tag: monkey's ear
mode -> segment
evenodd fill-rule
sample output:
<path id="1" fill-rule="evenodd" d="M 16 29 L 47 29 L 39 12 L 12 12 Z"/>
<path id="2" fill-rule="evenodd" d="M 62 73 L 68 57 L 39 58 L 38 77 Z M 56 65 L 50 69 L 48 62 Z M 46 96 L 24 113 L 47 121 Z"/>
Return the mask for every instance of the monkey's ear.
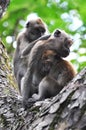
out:
<path id="1" fill-rule="evenodd" d="M 57 29 L 56 31 L 55 29 L 54 35 L 55 37 L 59 37 L 61 33 L 61 31 Z"/>
<path id="2" fill-rule="evenodd" d="M 38 18 L 37 21 L 38 25 L 39 24 L 43 23 L 42 19 L 40 18 Z"/>
<path id="3" fill-rule="evenodd" d="M 27 22 L 26 24 L 26 28 L 28 28 L 30 24 L 30 22 Z"/>

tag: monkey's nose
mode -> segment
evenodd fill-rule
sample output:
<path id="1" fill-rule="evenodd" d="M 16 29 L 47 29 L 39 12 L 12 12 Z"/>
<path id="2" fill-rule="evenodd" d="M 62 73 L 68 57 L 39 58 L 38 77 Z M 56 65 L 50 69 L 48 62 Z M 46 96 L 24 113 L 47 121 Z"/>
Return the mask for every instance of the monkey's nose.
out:
<path id="1" fill-rule="evenodd" d="M 68 41 L 67 41 L 69 48 L 73 43 L 73 39 L 68 39 Z"/>
<path id="2" fill-rule="evenodd" d="M 64 44 L 66 48 L 69 48 L 73 43 L 73 39 L 65 39 L 65 44 Z"/>

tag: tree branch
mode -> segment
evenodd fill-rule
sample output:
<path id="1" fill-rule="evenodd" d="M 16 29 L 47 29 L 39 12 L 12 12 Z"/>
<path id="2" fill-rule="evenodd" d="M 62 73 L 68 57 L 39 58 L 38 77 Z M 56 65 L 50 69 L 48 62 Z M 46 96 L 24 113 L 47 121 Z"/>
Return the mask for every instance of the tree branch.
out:
<path id="1" fill-rule="evenodd" d="M 4 12 L 8 6 L 10 2 L 10 0 L 0 0 L 0 18 L 1 18 Z"/>
<path id="2" fill-rule="evenodd" d="M 45 99 L 44 101 L 36 102 L 32 107 L 25 111 L 24 108 L 23 108 L 20 100 L 18 100 L 18 92 L 15 86 L 14 85 L 15 83 L 14 78 L 12 74 L 12 70 L 9 63 L 9 58 L 6 52 L 4 45 L 0 41 L 0 124 L 1 130 L 70 130 L 68 129 L 75 130 L 85 130 L 86 128 L 86 68 L 83 69 L 68 85 L 64 87 L 60 93 L 56 96 L 50 99 Z"/>

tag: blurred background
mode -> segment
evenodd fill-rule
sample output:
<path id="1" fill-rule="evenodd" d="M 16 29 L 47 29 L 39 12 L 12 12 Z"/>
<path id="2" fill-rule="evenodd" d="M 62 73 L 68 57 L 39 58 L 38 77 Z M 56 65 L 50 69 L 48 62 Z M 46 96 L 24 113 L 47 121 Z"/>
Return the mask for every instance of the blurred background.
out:
<path id="1" fill-rule="evenodd" d="M 66 58 L 69 60 L 73 63 L 78 72 L 86 66 L 86 1 L 78 0 L 10 0 L 10 4 L 3 17 L 0 21 L 0 36 L 7 49 L 9 56 L 10 54 L 11 62 L 13 57 L 13 56 L 16 45 L 16 37 L 18 33 L 22 30 L 28 17 L 33 17 L 38 16 L 42 18 L 43 20 L 47 25 L 50 32 L 52 32 L 54 29 L 59 28 L 64 30 L 68 33 L 70 34 L 74 41 L 74 43 L 72 47 L 71 48 L 71 52 L 69 56 Z"/>

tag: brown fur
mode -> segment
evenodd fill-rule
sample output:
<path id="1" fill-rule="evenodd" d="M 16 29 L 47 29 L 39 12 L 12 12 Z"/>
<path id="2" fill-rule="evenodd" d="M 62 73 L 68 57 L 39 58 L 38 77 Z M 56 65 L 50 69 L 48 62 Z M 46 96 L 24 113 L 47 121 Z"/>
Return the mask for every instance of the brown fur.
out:
<path id="1" fill-rule="evenodd" d="M 42 19 L 39 18 L 34 20 L 29 20 L 26 24 L 26 26 L 24 30 L 23 32 L 22 30 L 22 32 L 18 34 L 17 41 L 17 47 L 15 51 L 13 62 L 14 68 L 14 74 L 17 81 L 20 93 L 21 93 L 21 80 L 25 74 L 27 70 L 28 61 L 29 57 L 29 55 L 25 57 L 21 57 L 22 53 L 27 46 L 30 46 L 28 47 L 32 48 L 32 45 L 31 45 L 33 41 L 37 40 L 38 38 L 44 35 L 47 31 L 47 29 L 44 22 L 43 23 Z"/>
<path id="2" fill-rule="evenodd" d="M 32 102 L 39 101 L 37 100 L 42 100 L 48 97 L 48 98 L 56 95 L 75 75 L 76 73 L 73 66 L 72 67 L 71 63 L 61 58 L 64 57 L 65 57 L 69 55 L 70 46 L 72 45 L 72 40 L 69 36 L 68 34 L 61 30 L 55 30 L 53 34 L 46 40 L 41 40 L 36 43 L 33 47 L 30 53 L 29 58 L 28 65 L 28 69 L 24 77 L 23 84 L 22 82 L 23 89 L 22 94 L 23 100 L 23 104 L 26 106 Z M 31 97 L 32 95 L 32 99 Z"/>

